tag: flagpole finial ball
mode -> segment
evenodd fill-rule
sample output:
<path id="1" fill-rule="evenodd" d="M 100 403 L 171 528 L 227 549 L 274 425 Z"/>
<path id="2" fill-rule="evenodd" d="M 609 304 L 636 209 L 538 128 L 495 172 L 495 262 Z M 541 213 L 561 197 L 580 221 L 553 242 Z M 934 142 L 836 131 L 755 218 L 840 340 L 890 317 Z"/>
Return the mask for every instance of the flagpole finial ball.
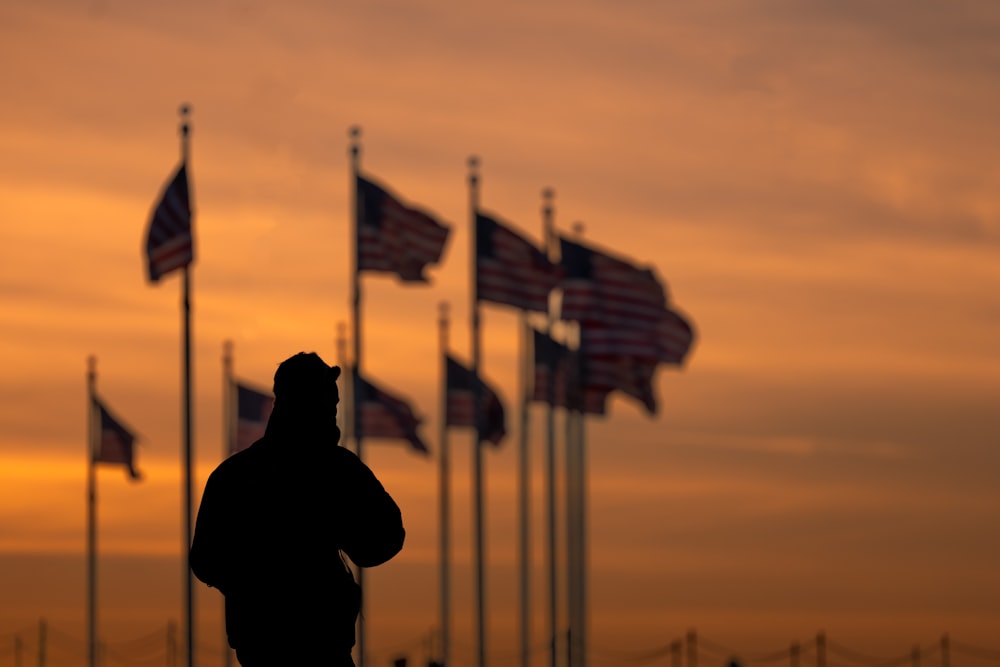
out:
<path id="1" fill-rule="evenodd" d="M 349 152 L 351 159 L 357 162 L 360 150 L 360 145 L 361 127 L 358 125 L 352 125 L 348 131 L 350 141 Z"/>
<path id="2" fill-rule="evenodd" d="M 479 174 L 478 172 L 479 164 L 479 158 L 474 155 L 468 157 L 467 162 L 469 170 L 469 180 L 470 186 L 474 188 L 477 186 Z"/>
<path id="3" fill-rule="evenodd" d="M 555 191 L 551 188 L 546 188 L 542 190 L 542 195 L 545 200 L 550 201 L 555 197 Z"/>
<path id="4" fill-rule="evenodd" d="M 189 125 L 188 121 L 191 110 L 190 105 L 185 103 L 180 106 L 178 111 L 181 120 L 180 125 L 180 132 L 183 138 L 187 137 L 189 133 Z"/>

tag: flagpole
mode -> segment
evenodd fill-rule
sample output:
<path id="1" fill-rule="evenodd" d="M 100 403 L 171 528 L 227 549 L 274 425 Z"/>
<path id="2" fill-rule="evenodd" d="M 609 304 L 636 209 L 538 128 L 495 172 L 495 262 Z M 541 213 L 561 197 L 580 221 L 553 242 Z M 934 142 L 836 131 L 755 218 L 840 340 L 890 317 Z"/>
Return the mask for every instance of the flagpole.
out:
<path id="1" fill-rule="evenodd" d="M 351 238 L 352 255 L 351 264 L 354 364 L 352 402 L 352 411 L 355 446 L 357 457 L 362 460 L 362 448 L 363 436 L 357 399 L 360 394 L 360 379 L 362 367 L 361 324 L 361 299 L 360 262 L 358 238 L 359 203 L 357 197 L 357 180 L 360 162 L 360 145 L 361 127 L 354 126 L 349 129 L 350 183 L 349 187 L 350 213 L 353 222 Z M 358 566 L 356 576 L 361 592 L 361 611 L 358 616 L 357 627 L 357 645 L 358 667 L 364 667 L 366 654 L 364 611 L 364 569 Z"/>
<path id="2" fill-rule="evenodd" d="M 519 459 L 519 493 L 520 537 L 519 554 L 521 607 L 520 612 L 520 645 L 521 667 L 528 667 L 530 660 L 530 517 L 530 459 L 529 436 L 529 398 L 528 394 L 529 380 L 530 329 L 526 312 L 522 310 L 520 315 L 521 327 L 521 362 L 519 371 L 521 384 Z"/>
<path id="3" fill-rule="evenodd" d="M 586 487 L 585 458 L 583 431 L 585 422 L 582 406 L 570 407 L 565 411 L 566 425 L 566 470 L 567 534 L 569 637 L 568 648 L 571 658 L 569 667 L 586 667 L 586 607 L 585 531 Z M 572 226 L 575 237 L 583 237 L 584 223 L 578 222 Z M 579 325 L 572 327 L 579 350 L 581 339 Z"/>
<path id="4" fill-rule="evenodd" d="M 229 340 L 224 340 L 223 345 L 223 441 L 222 457 L 223 460 L 232 454 L 234 449 L 235 429 L 238 416 L 234 407 L 234 393 L 233 352 L 233 342 Z M 223 667 L 232 667 L 232 651 L 228 643 L 228 635 L 225 623 L 225 616 L 223 613 L 222 634 Z"/>
<path id="5" fill-rule="evenodd" d="M 546 431 L 546 484 L 548 583 L 549 641 L 550 667 L 556 667 L 558 660 L 558 603 L 556 517 L 557 513 L 556 488 L 555 417 L 554 387 L 556 371 L 554 361 L 549 359 L 549 380 L 547 388 Z M 554 211 L 553 207 L 554 191 L 547 187 L 543 192 L 543 235 L 547 258 L 552 259 L 554 234 L 553 225 Z M 551 337 L 554 321 L 554 315 L 550 308 L 546 318 L 545 333 Z"/>
<path id="6" fill-rule="evenodd" d="M 195 641 L 194 599 L 193 576 L 190 566 L 190 547 L 193 535 L 193 522 L 192 461 L 193 457 L 192 420 L 191 308 L 190 298 L 191 288 L 190 263 L 183 266 L 182 288 L 183 334 L 183 363 L 182 382 L 183 386 L 184 454 L 184 480 L 183 484 L 184 506 L 184 542 L 182 551 L 185 555 L 184 581 L 185 587 L 185 614 L 188 667 L 194 667 Z M 182 165 L 187 166 L 190 152 L 189 140 L 190 128 L 188 120 L 191 106 L 183 104 L 179 111 L 181 119 L 180 128 Z"/>
<path id="7" fill-rule="evenodd" d="M 588 564 L 587 533 L 586 529 L 587 523 L 588 475 L 587 468 L 587 454 L 585 432 L 585 415 L 581 410 L 575 413 L 577 446 L 577 532 L 578 567 L 577 572 L 577 631 L 575 635 L 575 645 L 578 658 L 577 667 L 586 667 L 587 661 L 588 618 L 587 609 L 587 580 Z"/>
<path id="8" fill-rule="evenodd" d="M 480 416 L 481 391 L 478 382 L 473 382 L 474 443 L 473 450 L 473 471 L 474 515 L 475 519 L 474 542 L 476 607 L 477 661 L 479 667 L 486 665 L 485 581 L 484 564 L 485 542 L 484 517 L 483 462 L 481 442 L 482 426 Z M 479 369 L 481 358 L 480 335 L 480 313 L 478 292 L 477 214 L 479 207 L 479 159 L 471 155 L 468 159 L 471 226 L 471 303 L 472 371 L 474 379 L 480 377 Z"/>
<path id="9" fill-rule="evenodd" d="M 449 307 L 447 302 L 441 302 L 439 306 L 439 339 L 441 372 L 441 405 L 439 443 L 439 500 L 440 504 L 439 535 L 440 543 L 440 655 L 442 663 L 445 667 L 450 666 L 450 521 L 450 468 L 447 417 L 447 358 L 449 346 Z"/>
<path id="10" fill-rule="evenodd" d="M 577 407 L 566 410 L 566 475 L 568 586 L 569 623 L 570 637 L 569 646 L 571 653 L 570 667 L 584 667 L 586 663 L 586 530 L 586 457 L 584 433 L 585 418 L 583 412 Z"/>
<path id="11" fill-rule="evenodd" d="M 576 491 L 577 473 L 576 415 L 571 406 L 564 411 L 565 427 L 565 478 L 566 532 L 567 612 L 567 667 L 577 667 L 579 657 L 575 646 L 578 633 L 577 621 L 578 570 L 577 536 L 578 496 Z"/>
<path id="12" fill-rule="evenodd" d="M 226 458 L 233 453 L 234 433 L 237 416 L 234 409 L 234 397 L 233 344 L 232 340 L 224 340 L 223 345 L 223 439 L 222 459 Z"/>
<path id="13" fill-rule="evenodd" d="M 338 419 L 341 430 L 341 442 L 344 442 L 347 438 L 351 437 L 353 427 L 351 417 L 351 407 L 353 404 L 353 390 L 349 387 L 347 393 L 347 406 L 342 410 L 338 410 Z M 337 360 L 338 365 L 343 369 L 349 369 L 347 358 L 347 350 L 346 325 L 343 321 L 337 322 L 337 336 L 336 340 Z"/>
<path id="14" fill-rule="evenodd" d="M 87 609 L 88 653 L 88 667 L 96 667 L 97 619 L 96 593 L 97 579 L 96 556 L 97 543 L 96 526 L 96 473 L 94 459 L 97 424 L 94 413 L 94 405 L 96 389 L 96 357 L 89 355 L 87 377 L 87 416 L 86 424 L 87 432 L 87 589 L 88 605 Z"/>

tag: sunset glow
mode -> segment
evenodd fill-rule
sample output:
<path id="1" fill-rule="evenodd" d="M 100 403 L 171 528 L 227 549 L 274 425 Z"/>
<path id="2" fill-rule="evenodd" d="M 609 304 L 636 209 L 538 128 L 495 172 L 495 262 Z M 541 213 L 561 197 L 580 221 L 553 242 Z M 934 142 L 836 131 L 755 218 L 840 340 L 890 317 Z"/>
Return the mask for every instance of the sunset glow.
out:
<path id="1" fill-rule="evenodd" d="M 101 634 L 113 643 L 180 621 L 182 573 L 179 276 L 146 284 L 141 245 L 154 200 L 179 162 L 178 106 L 192 104 L 190 173 L 194 207 L 193 332 L 196 492 L 222 457 L 222 343 L 233 340 L 235 375 L 267 388 L 279 361 L 304 349 L 339 364 L 338 325 L 350 323 L 348 127 L 360 125 L 362 169 L 452 227 L 442 263 L 423 287 L 372 274 L 362 278 L 365 370 L 412 401 L 433 454 L 424 458 L 396 442 L 371 443 L 364 457 L 402 507 L 408 542 L 398 558 L 368 574 L 371 666 L 408 652 L 416 665 L 437 622 L 439 305 L 450 304 L 450 349 L 463 360 L 470 355 L 468 156 L 481 158 L 481 206 L 540 241 L 542 188 L 554 188 L 556 229 L 568 233 L 580 221 L 586 241 L 653 268 L 698 334 L 686 366 L 664 368 L 655 376 L 661 414 L 648 418 L 636 403 L 616 395 L 605 419 L 588 419 L 590 667 L 611 666 L 682 637 L 690 628 L 751 656 L 827 633 L 842 645 L 893 658 L 950 636 L 1000 652 L 1000 408 L 1000 166 L 999 6 L 987 0 L 958 0 L 945 4 L 885 1 L 513 2 L 492 6 L 436 0 L 341 3 L 242 1 L 154 3 L 15 1 L 0 4 L 0 147 L 0 638 L 48 619 L 63 634 L 84 637 L 86 359 L 97 358 L 97 391 L 138 432 L 138 483 L 112 465 L 98 470 Z M 519 319 L 514 309 L 483 305 L 483 371 L 507 405 L 508 441 L 486 452 L 489 642 L 495 665 L 513 665 L 517 638 L 517 471 Z M 451 430 L 455 630 L 458 665 L 474 655 L 470 433 Z M 544 643 L 543 409 L 531 408 L 533 636 Z M 199 626 L 208 667 L 222 660 L 219 594 L 198 584 Z M 952 667 L 994 664 L 955 656 Z"/>

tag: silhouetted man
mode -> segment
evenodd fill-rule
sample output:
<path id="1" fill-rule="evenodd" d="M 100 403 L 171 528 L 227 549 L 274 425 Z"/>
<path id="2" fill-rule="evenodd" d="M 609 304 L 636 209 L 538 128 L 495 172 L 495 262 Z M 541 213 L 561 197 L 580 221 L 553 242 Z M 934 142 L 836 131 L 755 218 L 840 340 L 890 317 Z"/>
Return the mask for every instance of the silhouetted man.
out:
<path id="1" fill-rule="evenodd" d="M 280 364 L 274 376 L 274 406 L 263 437 L 246 449 L 225 459 L 209 477 L 200 506 L 189 560 L 195 576 L 224 595 L 227 637 L 243 667 L 273 667 L 279 665 L 353 666 L 351 651 L 355 641 L 355 624 L 360 604 L 360 590 L 340 553 L 344 553 L 358 566 L 371 567 L 384 563 L 400 551 L 405 537 L 399 508 L 368 467 L 350 451 L 339 446 L 340 431 L 336 424 L 339 367 L 329 366 L 315 353 L 299 353 Z"/>

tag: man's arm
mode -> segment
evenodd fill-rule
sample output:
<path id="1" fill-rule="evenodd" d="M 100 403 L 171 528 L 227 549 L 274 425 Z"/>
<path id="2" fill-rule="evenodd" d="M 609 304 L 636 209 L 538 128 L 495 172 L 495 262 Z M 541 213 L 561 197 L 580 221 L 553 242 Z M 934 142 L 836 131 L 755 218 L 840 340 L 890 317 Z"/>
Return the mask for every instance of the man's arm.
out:
<path id="1" fill-rule="evenodd" d="M 401 551 L 405 537 L 400 508 L 368 467 L 350 451 L 343 449 L 340 463 L 349 495 L 344 525 L 344 533 L 341 537 L 341 548 L 355 564 L 361 567 L 373 567 L 384 563 Z"/>
<path id="2" fill-rule="evenodd" d="M 217 475 L 214 471 L 206 484 L 198 512 L 190 552 L 190 566 L 195 576 L 208 586 L 218 588 L 223 594 L 227 590 L 225 567 L 228 560 L 225 553 L 228 540 L 225 535 L 228 521 L 225 508 L 226 500 L 224 490 L 220 489 L 220 482 Z"/>

